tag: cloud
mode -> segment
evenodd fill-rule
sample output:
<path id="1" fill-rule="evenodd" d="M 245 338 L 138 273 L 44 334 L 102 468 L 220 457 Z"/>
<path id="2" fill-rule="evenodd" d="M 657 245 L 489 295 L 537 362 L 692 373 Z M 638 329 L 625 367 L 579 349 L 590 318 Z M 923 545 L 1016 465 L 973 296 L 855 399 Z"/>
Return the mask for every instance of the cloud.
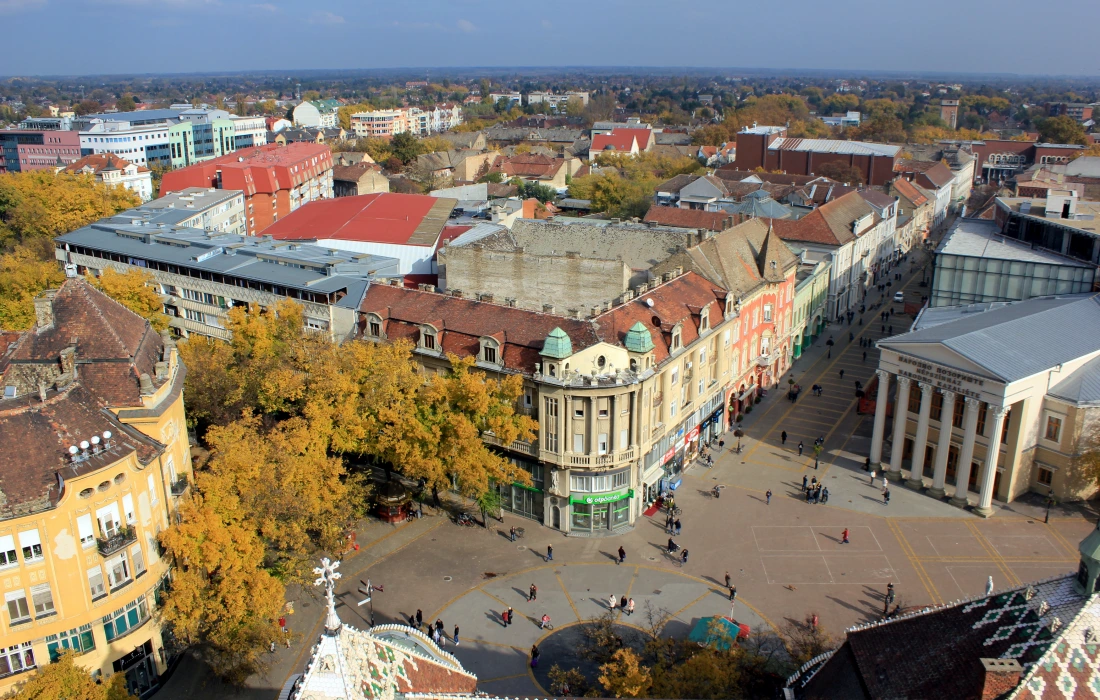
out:
<path id="1" fill-rule="evenodd" d="M 28 10 L 37 9 L 46 6 L 46 0 L 0 0 L 0 14 L 15 13 Z"/>
<path id="2" fill-rule="evenodd" d="M 477 27 L 471 22 L 465 19 L 459 19 L 456 24 L 457 28 L 462 32 L 469 33 L 477 31 Z"/>
<path id="3" fill-rule="evenodd" d="M 309 21 L 311 24 L 326 25 L 338 25 L 346 23 L 344 17 L 328 11 L 320 11 L 312 14 Z"/>
<path id="4" fill-rule="evenodd" d="M 251 4 L 250 8 L 266 12 L 272 13 L 276 13 L 280 12 L 280 9 L 274 5 L 269 3 L 261 3 L 257 4 Z"/>

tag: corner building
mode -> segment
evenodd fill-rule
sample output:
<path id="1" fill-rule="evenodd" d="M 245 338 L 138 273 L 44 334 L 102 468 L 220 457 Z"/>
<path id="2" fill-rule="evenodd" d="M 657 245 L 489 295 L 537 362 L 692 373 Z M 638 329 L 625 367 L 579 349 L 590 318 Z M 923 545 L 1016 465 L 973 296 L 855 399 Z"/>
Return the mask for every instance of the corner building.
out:
<path id="1" fill-rule="evenodd" d="M 539 422 L 537 439 L 502 445 L 490 435 L 484 437 L 532 475 L 532 485 L 498 484 L 506 509 L 574 536 L 604 536 L 629 527 L 663 490 L 675 490 L 684 466 L 698 456 L 700 445 L 727 429 L 743 405 L 750 406 L 761 386 L 772 386 L 790 361 L 790 320 L 797 260 L 763 225 L 757 233 L 730 232 L 723 263 L 705 275 L 680 267 L 672 268 L 586 319 L 541 312 L 423 290 L 372 284 L 361 306 L 361 338 L 378 341 L 405 339 L 415 344 L 414 357 L 428 371 L 447 371 L 447 353 L 476 357 L 478 367 L 490 375 L 521 374 L 525 382 L 518 409 Z M 741 282 L 747 289 L 739 293 L 713 281 L 752 268 Z M 683 253 L 683 262 L 701 268 L 708 251 L 701 249 L 697 260 Z M 750 286 L 756 307 L 745 306 Z"/>
<path id="2" fill-rule="evenodd" d="M 131 693 L 143 697 L 157 688 L 159 675 L 167 669 L 167 653 L 155 612 L 168 574 L 168 562 L 161 557 L 156 536 L 168 526 L 179 499 L 187 490 L 192 473 L 182 397 L 185 371 L 173 343 L 155 332 L 147 322 L 76 277 L 35 299 L 36 326 L 23 333 L 0 332 L 0 371 L 4 393 L 0 403 L 0 589 L 5 599 L 0 621 L 0 693 L 6 693 L 36 669 L 52 662 L 64 649 L 75 649 L 78 664 L 94 674 L 124 673 Z"/>

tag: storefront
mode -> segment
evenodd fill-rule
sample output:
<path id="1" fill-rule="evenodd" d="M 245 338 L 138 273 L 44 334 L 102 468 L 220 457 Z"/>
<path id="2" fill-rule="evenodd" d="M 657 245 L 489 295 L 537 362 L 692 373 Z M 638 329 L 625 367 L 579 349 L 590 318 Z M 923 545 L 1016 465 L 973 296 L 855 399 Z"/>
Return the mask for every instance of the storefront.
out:
<path id="1" fill-rule="evenodd" d="M 702 423 L 702 433 L 701 438 L 704 444 L 708 443 L 712 440 L 717 438 L 726 431 L 723 423 L 724 407 L 720 406 Z"/>
<path id="2" fill-rule="evenodd" d="M 128 654 L 112 663 L 114 673 L 124 673 L 127 688 L 131 694 L 140 698 L 150 694 L 159 686 L 152 640 L 149 640 Z"/>
<path id="3" fill-rule="evenodd" d="M 544 473 L 545 468 L 542 464 L 509 455 L 507 459 L 528 472 L 532 478 L 529 486 L 515 483 L 509 484 L 494 484 L 501 499 L 501 509 L 507 512 L 541 522 L 544 518 Z"/>
<path id="4" fill-rule="evenodd" d="M 578 494 L 570 497 L 572 513 L 571 531 L 587 531 L 591 532 L 608 531 L 628 525 L 630 521 L 630 505 L 634 495 L 633 488 L 620 491 L 598 494 Z"/>

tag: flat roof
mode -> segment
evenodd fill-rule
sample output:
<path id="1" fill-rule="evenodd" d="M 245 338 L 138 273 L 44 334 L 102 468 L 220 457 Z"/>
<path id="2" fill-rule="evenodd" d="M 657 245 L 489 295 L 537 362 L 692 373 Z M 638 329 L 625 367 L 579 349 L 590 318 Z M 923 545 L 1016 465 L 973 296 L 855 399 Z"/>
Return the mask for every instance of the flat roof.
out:
<path id="1" fill-rule="evenodd" d="M 1064 219 L 1057 216 L 1046 217 L 1046 210 L 1047 200 L 1042 198 L 1012 197 L 997 197 L 996 202 L 1014 213 L 1034 220 L 1067 227 L 1100 236 L 1100 202 L 1077 200 L 1075 205 L 1076 211 L 1075 219 Z M 1022 211 L 1021 207 L 1026 203 L 1029 208 L 1027 212 Z"/>
<path id="2" fill-rule="evenodd" d="M 309 203 L 265 229 L 264 233 L 280 240 L 342 240 L 403 245 L 434 246 L 440 237 L 458 200 L 453 198 L 440 198 L 424 195 L 392 193 L 371 194 L 320 200 Z"/>
<path id="3" fill-rule="evenodd" d="M 124 112 L 92 114 L 86 116 L 82 119 L 99 119 L 104 121 L 147 122 L 178 118 L 182 110 L 168 109 L 153 109 L 149 110 L 144 110 Z"/>
<path id="4" fill-rule="evenodd" d="M 972 257 L 988 258 L 1079 267 L 1094 267 L 1082 263 L 1078 260 L 1060 255 L 1051 251 L 1035 249 L 1023 242 L 1003 236 L 995 222 L 975 219 L 958 219 L 955 224 L 947 233 L 935 251 L 939 254 Z"/>
<path id="5" fill-rule="evenodd" d="M 768 150 L 782 150 L 821 153 L 832 153 L 848 155 L 895 156 L 901 151 L 901 146 L 878 143 L 827 139 L 816 139 L 781 137 L 775 140 L 768 146 Z"/>

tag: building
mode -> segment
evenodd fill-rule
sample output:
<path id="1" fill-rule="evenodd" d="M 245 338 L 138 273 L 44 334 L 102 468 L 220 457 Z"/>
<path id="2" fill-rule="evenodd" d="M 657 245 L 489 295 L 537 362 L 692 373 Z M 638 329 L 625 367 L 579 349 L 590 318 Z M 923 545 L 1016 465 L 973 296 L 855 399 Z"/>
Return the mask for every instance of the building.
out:
<path id="1" fill-rule="evenodd" d="M 292 111 L 293 125 L 317 128 L 331 128 L 339 126 L 338 109 L 343 105 L 339 100 L 333 99 L 304 101 L 296 105 Z"/>
<path id="2" fill-rule="evenodd" d="M 243 192 L 239 190 L 223 190 L 193 187 L 170 193 L 130 210 L 115 215 L 114 220 L 127 221 L 136 225 L 176 228 L 196 228 L 211 232 L 227 233 L 241 236 L 246 235 L 245 213 Z"/>
<path id="3" fill-rule="evenodd" d="M 276 223 L 266 232 L 277 241 L 311 242 L 321 246 L 357 253 L 396 258 L 399 262 L 399 274 L 425 275 L 430 277 L 418 281 L 435 283 L 436 267 L 436 252 L 445 241 L 466 231 L 469 227 L 449 225 L 449 216 L 457 203 L 456 199 L 387 192 L 319 201 Z"/>
<path id="4" fill-rule="evenodd" d="M 882 186 L 894 178 L 894 166 L 902 150 L 900 146 L 876 143 L 822 139 L 788 138 L 786 126 L 756 126 L 741 129 L 737 135 L 735 169 L 742 171 L 752 171 L 759 169 L 811 176 L 827 163 L 836 163 L 857 168 L 862 174 L 864 183 L 870 186 Z"/>
<path id="5" fill-rule="evenodd" d="M 848 111 L 843 115 L 822 116 L 818 118 L 825 124 L 834 127 L 858 127 L 861 122 L 861 113 L 858 111 Z"/>
<path id="6" fill-rule="evenodd" d="M 1092 119 L 1094 115 L 1094 104 L 1084 103 L 1056 102 L 1049 102 L 1045 104 L 1048 108 L 1048 115 L 1052 117 L 1061 116 L 1067 116 L 1080 123 Z"/>
<path id="7" fill-rule="evenodd" d="M 538 104 L 547 106 L 551 111 L 563 111 L 571 98 L 576 98 L 583 106 L 587 106 L 589 101 L 589 92 L 585 91 L 570 91 L 563 94 L 556 94 L 548 92 L 532 92 L 527 94 L 527 103 L 530 105 Z"/>
<path id="8" fill-rule="evenodd" d="M 797 360 L 805 349 L 824 331 L 828 316 L 827 311 L 831 261 L 826 258 L 812 259 L 808 256 L 800 257 L 800 263 L 797 269 L 791 333 L 792 333 L 792 360 Z M 801 250 L 795 250 L 795 254 L 802 254 Z"/>
<path id="9" fill-rule="evenodd" d="M 0 130 L 0 173 L 52 169 L 56 169 L 58 165 L 67 166 L 80 158 L 81 152 L 79 135 L 70 131 L 17 129 L 19 130 Z"/>
<path id="10" fill-rule="evenodd" d="M 622 154 L 634 156 L 641 152 L 647 152 L 651 150 L 655 142 L 654 133 L 651 129 L 635 128 L 617 128 L 608 133 L 593 133 L 588 157 L 590 161 L 594 161 L 599 155 L 608 154 Z"/>
<path id="11" fill-rule="evenodd" d="M 228 118 L 233 122 L 235 150 L 260 146 L 267 144 L 267 135 L 268 129 L 267 118 L 262 116 L 242 116 L 232 115 Z"/>
<path id="12" fill-rule="evenodd" d="M 945 165 L 941 162 L 934 162 L 910 160 L 901 160 L 896 163 L 894 167 L 895 172 L 900 176 L 915 183 L 927 191 L 934 194 L 933 198 L 934 203 L 932 217 L 933 226 L 940 224 L 945 220 L 954 196 L 955 186 L 955 174 Z"/>
<path id="13" fill-rule="evenodd" d="M 1100 261 L 1100 202 L 1080 201 L 1073 191 L 1050 190 L 1045 199 L 996 197 L 993 208 L 994 220 L 1004 236 L 1081 261 L 1097 265 Z"/>
<path id="14" fill-rule="evenodd" d="M 775 220 L 771 222 L 778 236 L 791 245 L 807 251 L 817 259 L 827 256 L 831 261 L 828 318 L 837 318 L 859 305 L 866 290 L 873 285 L 897 252 L 893 235 L 896 227 L 880 216 L 859 192 L 851 192 L 816 208 L 804 217 L 796 220 Z"/>
<path id="15" fill-rule="evenodd" d="M 489 95 L 490 104 L 497 105 L 502 99 L 506 101 L 508 110 L 513 106 L 522 105 L 522 94 L 518 92 L 491 92 Z"/>
<path id="16" fill-rule="evenodd" d="M 917 185 L 904 178 L 896 178 L 887 188 L 887 194 L 895 197 L 898 203 L 895 247 L 903 253 L 907 252 L 916 245 L 927 239 L 932 223 L 934 199 Z"/>
<path id="17" fill-rule="evenodd" d="M 178 149 L 179 145 L 194 138 L 183 134 L 190 134 L 190 123 L 182 126 L 179 120 L 180 110 L 168 109 L 150 110 L 91 115 L 75 118 L 72 122 L 72 128 L 79 133 L 82 156 L 110 152 L 140 166 L 159 165 L 169 165 L 185 156 Z M 177 126 L 175 134 L 170 135 L 170 128 Z M 176 148 L 169 147 L 170 141 L 175 141 Z"/>
<path id="18" fill-rule="evenodd" d="M 956 129 L 958 125 L 958 116 L 960 101 L 956 99 L 940 99 L 940 119 L 951 129 Z"/>
<path id="19" fill-rule="evenodd" d="M 662 226 L 692 229 L 706 229 L 713 232 L 718 232 L 732 227 L 734 222 L 733 217 L 723 211 L 707 211 L 654 205 L 650 207 L 643 219 L 644 223 Z"/>
<path id="20" fill-rule="evenodd" d="M 654 204 L 661 206 L 678 206 L 680 199 L 680 193 L 683 188 L 703 176 L 692 174 L 680 174 L 658 185 L 655 191 L 654 198 Z"/>
<path id="21" fill-rule="evenodd" d="M 327 146 L 309 143 L 296 143 L 285 146 L 271 144 L 242 151 L 165 173 L 161 182 L 161 194 L 192 187 L 238 189 L 244 191 L 248 234 L 255 235 L 310 201 L 333 198 L 332 161 L 331 151 Z"/>
<path id="22" fill-rule="evenodd" d="M 1085 146 L 1005 140 L 986 140 L 983 141 L 966 142 L 977 159 L 979 165 L 975 167 L 975 177 L 988 184 L 1002 183 L 1011 180 L 1020 172 L 1035 164 L 1044 165 L 1068 164 L 1078 152 L 1084 150 Z"/>
<path id="23" fill-rule="evenodd" d="M 356 323 L 356 310 L 370 279 L 400 277 L 396 260 L 367 254 L 352 254 L 316 246 L 276 242 L 267 236 L 261 238 L 145 222 L 125 213 L 55 238 L 55 257 L 63 264 L 73 264 L 81 274 L 100 275 L 106 267 L 123 273 L 135 268 L 149 272 L 159 287 L 171 328 L 182 337 L 194 333 L 228 340 L 226 318 L 230 308 L 264 309 L 288 298 L 303 306 L 306 329 L 328 335 L 335 342 L 349 337 Z"/>
<path id="24" fill-rule="evenodd" d="M 1097 267 L 1044 249 L 1036 249 L 1026 244 L 1001 235 L 995 222 L 971 219 L 959 219 L 943 238 L 934 253 L 931 288 L 928 296 L 930 307 L 966 305 L 977 303 L 1019 301 L 1033 297 L 1085 293 L 1092 291 L 1097 281 Z"/>
<path id="25" fill-rule="evenodd" d="M 768 275 L 770 317 L 747 313 L 735 295 L 694 272 L 672 270 L 587 319 L 573 318 L 552 310 L 534 311 L 448 294 L 372 284 L 362 305 L 362 337 L 371 341 L 406 339 L 414 343 L 416 361 L 433 370 L 449 366 L 445 353 L 476 357 L 478 367 L 491 375 L 520 374 L 525 386 L 520 408 L 539 421 L 537 442 L 497 446 L 532 475 L 532 487 L 498 484 L 506 509 L 568 534 L 606 536 L 633 525 L 661 491 L 679 487 L 682 468 L 698 454 L 698 446 L 728 425 L 727 404 L 755 396 L 767 364 L 780 354 L 778 343 L 769 345 L 789 311 L 779 312 L 775 298 L 793 298 L 793 266 L 787 281 L 781 267 L 764 229 L 752 264 L 753 276 Z M 743 355 L 738 341 L 756 344 Z M 746 384 L 742 393 L 735 393 L 744 375 Z"/>
<path id="26" fill-rule="evenodd" d="M 1096 580 L 1100 574 L 1100 532 L 1093 530 L 1078 546 L 1080 557 L 1078 571 L 938 606 L 892 610 L 886 619 L 849 628 L 843 645 L 808 662 L 787 680 L 783 693 L 786 700 L 873 700 L 904 697 L 919 698 L 929 697 L 1022 700 L 1057 700 L 1096 696 L 1088 681 L 1100 672 L 1094 653 L 1096 631 L 1099 622 Z"/>
<path id="27" fill-rule="evenodd" d="M 35 299 L 36 325 L 28 332 L 6 335 L 0 367 L 5 392 L 0 402 L 0 557 L 7 614 L 0 618 L 0 636 L 4 641 L 0 659 L 0 692 L 8 692 L 32 670 L 47 665 L 66 649 L 76 650 L 76 664 L 96 674 L 124 673 L 130 692 L 143 697 L 155 689 L 170 660 L 156 612 L 168 575 L 169 562 L 161 557 L 156 537 L 174 521 L 178 503 L 192 478 L 183 397 L 184 368 L 171 341 L 157 334 L 148 323 L 79 278 L 68 278 L 59 289 L 49 290 Z"/>
<path id="28" fill-rule="evenodd" d="M 380 167 L 373 163 L 364 162 L 359 164 L 345 165 L 337 165 L 333 167 L 333 181 L 334 197 L 343 197 L 377 193 L 389 191 L 389 181 L 381 172 Z"/>
<path id="29" fill-rule="evenodd" d="M 900 480 L 903 467 L 911 469 L 907 487 L 921 489 L 929 476 L 931 497 L 944 498 L 948 484 L 954 486 L 952 503 L 967 507 L 970 489 L 979 492 L 974 512 L 987 517 L 993 514 L 992 499 L 1009 502 L 1030 491 L 1070 501 L 1093 496 L 1097 485 L 1072 458 L 1093 443 L 1099 396 L 1095 396 L 1100 362 L 1100 295 L 1090 294 L 1032 298 L 1024 301 L 924 309 L 908 332 L 880 341 L 879 382 L 870 460 L 882 464 L 891 479 Z M 885 422 L 891 376 L 898 380 L 889 462 L 883 461 Z"/>
<path id="30" fill-rule="evenodd" d="M 353 132 L 357 138 L 376 137 L 388 137 L 410 131 L 407 112 L 402 109 L 387 109 L 351 114 L 350 123 Z"/>
<path id="31" fill-rule="evenodd" d="M 110 152 L 97 155 L 85 156 L 65 167 L 65 172 L 76 174 L 85 174 L 92 175 L 96 181 L 111 186 L 121 186 L 132 191 L 140 197 L 143 202 L 149 201 L 153 196 L 151 171 L 147 168 L 133 164 Z"/>
<path id="32" fill-rule="evenodd" d="M 569 179 L 574 176 L 584 163 L 578 158 L 560 158 L 528 153 L 509 156 L 497 156 L 489 168 L 488 173 L 501 173 L 506 180 L 518 178 L 527 182 L 548 186 L 558 190 L 564 190 L 568 185 Z"/>

